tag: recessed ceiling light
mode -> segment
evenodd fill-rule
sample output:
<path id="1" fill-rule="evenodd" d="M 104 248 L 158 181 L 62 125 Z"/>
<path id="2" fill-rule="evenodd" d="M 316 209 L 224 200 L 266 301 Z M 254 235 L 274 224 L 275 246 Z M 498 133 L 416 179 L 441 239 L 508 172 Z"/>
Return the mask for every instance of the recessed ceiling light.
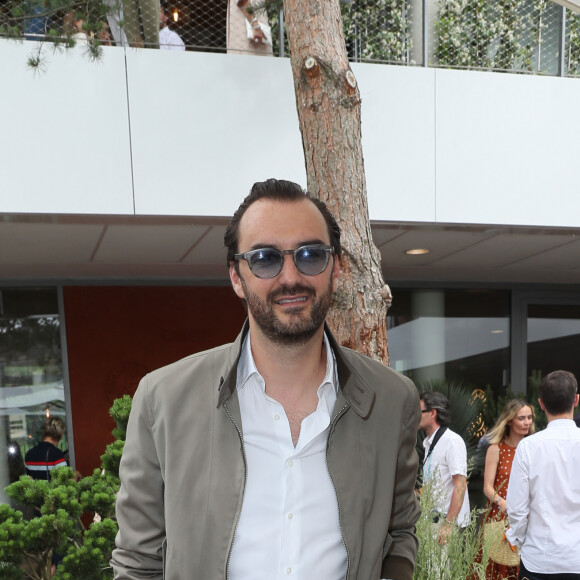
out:
<path id="1" fill-rule="evenodd" d="M 404 252 L 408 255 L 419 255 L 426 254 L 430 252 L 430 250 L 425 248 L 412 248 L 414 249 L 409 249 Z"/>
<path id="2" fill-rule="evenodd" d="M 494 330 L 492 330 L 491 333 L 494 334 L 500 334 L 504 333 L 504 330 L 498 329 Z"/>

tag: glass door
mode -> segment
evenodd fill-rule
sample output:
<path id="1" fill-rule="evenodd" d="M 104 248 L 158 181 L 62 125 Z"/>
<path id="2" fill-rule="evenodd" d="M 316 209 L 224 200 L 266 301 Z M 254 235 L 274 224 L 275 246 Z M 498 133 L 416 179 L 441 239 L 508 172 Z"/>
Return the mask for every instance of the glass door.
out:
<path id="1" fill-rule="evenodd" d="M 63 382 L 63 372 L 60 322 L 57 288 L 2 288 L 0 292 L 0 440 L 4 452 L 0 454 L 0 503 L 9 501 L 3 492 L 4 487 L 18 479 L 24 472 L 24 457 L 27 451 L 42 439 L 41 428 L 46 416 L 59 416 L 66 422 L 65 388 Z M 65 452 L 68 446 L 66 433 L 59 444 Z"/>
<path id="2" fill-rule="evenodd" d="M 514 348 L 512 355 L 512 387 L 515 392 L 526 392 L 535 396 L 539 382 L 543 376 L 555 370 L 566 370 L 572 372 L 580 379 L 580 293 L 532 293 L 514 292 L 513 321 Z"/>

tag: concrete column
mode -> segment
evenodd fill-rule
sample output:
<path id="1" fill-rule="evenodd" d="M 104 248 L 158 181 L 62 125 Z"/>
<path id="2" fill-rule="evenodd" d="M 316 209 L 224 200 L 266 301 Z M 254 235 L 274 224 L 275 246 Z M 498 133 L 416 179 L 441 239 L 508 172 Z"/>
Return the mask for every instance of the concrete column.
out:
<path id="1" fill-rule="evenodd" d="M 418 290 L 413 292 L 411 308 L 414 321 L 411 344 L 413 376 L 416 383 L 422 383 L 426 381 L 445 378 L 445 325 L 444 290 Z"/>

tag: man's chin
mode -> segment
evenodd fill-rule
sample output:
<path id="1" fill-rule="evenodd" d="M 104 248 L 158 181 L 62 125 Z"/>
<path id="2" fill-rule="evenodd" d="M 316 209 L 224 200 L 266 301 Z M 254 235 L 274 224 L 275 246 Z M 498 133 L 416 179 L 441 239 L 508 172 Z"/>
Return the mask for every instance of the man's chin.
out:
<path id="1" fill-rule="evenodd" d="M 298 346 L 307 343 L 316 333 L 318 329 L 314 328 L 300 329 L 291 328 L 293 329 L 281 329 L 271 335 L 270 337 L 275 343 L 291 346 Z"/>
<path id="2" fill-rule="evenodd" d="M 313 337 L 321 326 L 316 326 L 310 318 L 306 317 L 293 317 L 289 320 L 281 320 L 279 317 L 271 328 L 261 328 L 269 335 L 270 339 L 280 344 L 297 345 L 305 343 Z"/>

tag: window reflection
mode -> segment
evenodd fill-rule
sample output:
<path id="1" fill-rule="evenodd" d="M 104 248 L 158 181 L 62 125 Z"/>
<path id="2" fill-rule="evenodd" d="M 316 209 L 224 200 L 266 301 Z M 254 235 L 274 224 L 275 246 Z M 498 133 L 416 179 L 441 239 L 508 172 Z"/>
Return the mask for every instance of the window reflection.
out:
<path id="1" fill-rule="evenodd" d="M 418 384 L 440 379 L 461 383 L 484 390 L 489 386 L 496 393 L 508 386 L 509 374 L 510 319 L 509 314 L 510 294 L 505 291 L 480 289 L 461 290 L 451 289 L 399 289 L 393 288 L 393 304 L 388 313 L 387 322 L 390 363 L 393 368 L 408 375 Z"/>
<path id="2" fill-rule="evenodd" d="M 561 369 L 573 372 L 578 378 L 580 374 L 580 362 L 577 355 L 580 348 L 580 305 L 568 304 L 530 304 L 528 308 L 527 329 L 527 367 L 528 389 L 533 388 L 532 381 L 538 382 L 541 377 L 550 372 Z"/>
<path id="3" fill-rule="evenodd" d="M 41 426 L 47 414 L 60 416 L 66 421 L 58 302 L 56 289 L 0 289 L 0 441 L 4 442 L 5 451 L 0 457 L 0 488 L 3 492 L 5 486 L 19 477 L 23 472 L 23 457 L 29 449 L 41 440 Z M 68 446 L 64 437 L 61 446 L 64 451 Z M 3 494 L 0 500 L 6 502 L 7 498 Z"/>

